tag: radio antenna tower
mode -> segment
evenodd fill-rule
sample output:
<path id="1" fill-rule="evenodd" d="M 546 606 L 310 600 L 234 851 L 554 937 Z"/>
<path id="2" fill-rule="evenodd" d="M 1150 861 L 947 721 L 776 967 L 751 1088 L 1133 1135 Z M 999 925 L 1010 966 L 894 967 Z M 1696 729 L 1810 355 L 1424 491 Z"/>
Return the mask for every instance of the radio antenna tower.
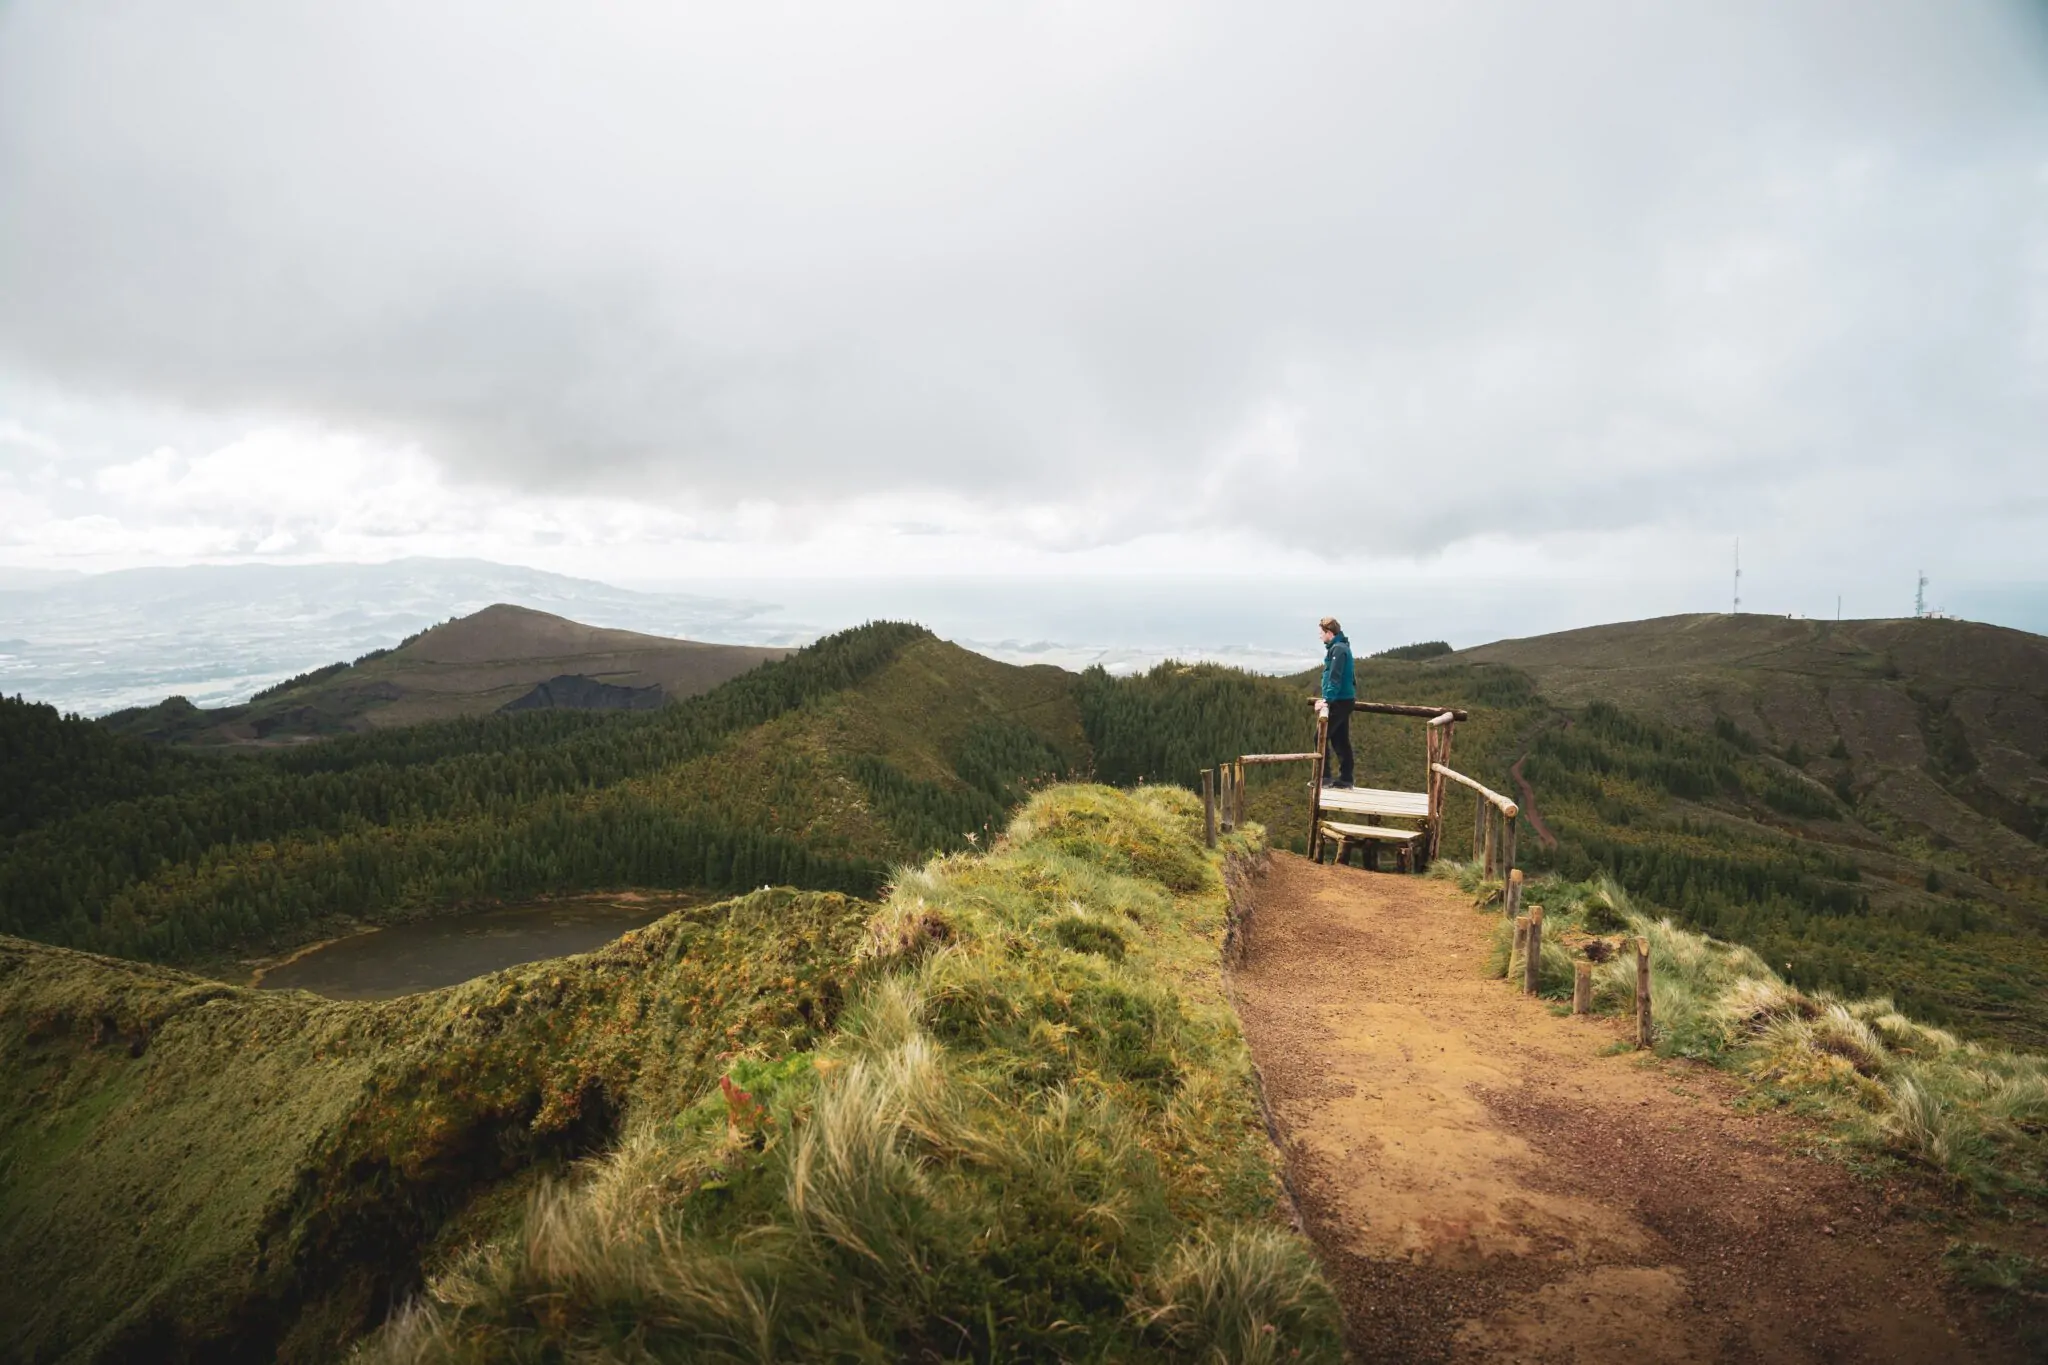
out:
<path id="1" fill-rule="evenodd" d="M 1925 589 L 1928 585 L 1929 581 L 1923 570 L 1918 572 L 1914 616 L 1923 618 L 1927 613 L 1925 602 Z"/>
<path id="2" fill-rule="evenodd" d="M 1735 542 L 1734 557 L 1733 597 L 1732 614 L 1739 614 L 1741 602 L 1740 591 L 1741 574 L 1740 561 L 1740 542 L 1738 537 Z"/>

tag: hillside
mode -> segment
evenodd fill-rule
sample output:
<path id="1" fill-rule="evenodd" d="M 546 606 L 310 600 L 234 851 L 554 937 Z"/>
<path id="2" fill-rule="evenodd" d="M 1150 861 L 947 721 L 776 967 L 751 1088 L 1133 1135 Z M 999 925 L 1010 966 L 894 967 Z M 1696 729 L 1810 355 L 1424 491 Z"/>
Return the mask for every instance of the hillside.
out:
<path id="1" fill-rule="evenodd" d="M 1336 1360 L 1338 1316 L 1306 1245 L 1280 1218 L 1281 1188 L 1243 1041 L 1222 990 L 1221 958 L 1232 910 L 1224 872 L 1257 852 L 1245 839 L 1205 855 L 1198 806 L 1185 792 L 1060 788 L 1035 797 L 991 855 L 945 858 L 905 874 L 882 906 L 835 894 L 768 891 L 671 915 L 595 954 L 520 967 L 446 990 L 370 1005 L 240 990 L 174 972 L 0 937 L 0 1274 L 1 1355 L 21 1360 L 332 1360 L 373 1328 L 368 1359 L 897 1359 Z"/>
<path id="2" fill-rule="evenodd" d="M 1467 649 L 1424 667 L 1497 666 L 1528 676 L 1556 716 L 1531 742 L 1521 772 L 1558 848 L 1524 831 L 1531 862 L 1584 876 L 1596 867 L 1615 873 L 1635 894 L 1683 913 L 1693 926 L 1750 944 L 1802 984 L 1853 991 L 1884 990 L 1932 1018 L 2037 1048 L 2048 1043 L 2048 941 L 2048 640 L 2003 628 L 1935 619 L 1832 623 L 1749 616 L 1688 616 L 1606 626 Z"/>
<path id="3" fill-rule="evenodd" d="M 998 664 L 906 626 L 877 625 L 846 633 L 655 711 L 522 711 L 337 737 L 316 744 L 238 754 L 163 748 L 25 703 L 0 701 L 0 742 L 26 778 L 0 811 L 12 834 L 0 847 L 0 931 L 125 956 L 190 963 L 285 949 L 345 928 L 549 893 L 640 887 L 737 891 L 772 883 L 872 895 L 892 864 L 962 847 L 998 828 L 1028 785 L 1088 766 L 1070 674 Z M 418 642 L 459 656 L 467 639 Z"/>
<path id="4" fill-rule="evenodd" d="M 1996 626 L 1938 619 L 1820 622 L 1753 616 L 1698 615 L 1620 624 L 1487 645 L 1452 656 L 1470 662 L 1510 664 L 1531 676 L 1549 701 L 1572 707 L 1597 699 L 1699 731 L 1724 721 L 1813 777 L 1902 822 L 1910 834 L 1959 853 L 1982 871 L 2048 878 L 2048 639 Z"/>
<path id="5" fill-rule="evenodd" d="M 780 648 L 711 644 L 588 626 L 548 613 L 502 603 L 424 631 L 397 647 L 319 669 L 265 691 L 243 705 L 212 709 L 198 708 L 180 698 L 111 714 L 100 723 L 118 732 L 184 745 L 275 745 L 372 728 L 388 728 L 527 707 L 574 706 L 627 709 L 693 696 L 790 651 Z"/>

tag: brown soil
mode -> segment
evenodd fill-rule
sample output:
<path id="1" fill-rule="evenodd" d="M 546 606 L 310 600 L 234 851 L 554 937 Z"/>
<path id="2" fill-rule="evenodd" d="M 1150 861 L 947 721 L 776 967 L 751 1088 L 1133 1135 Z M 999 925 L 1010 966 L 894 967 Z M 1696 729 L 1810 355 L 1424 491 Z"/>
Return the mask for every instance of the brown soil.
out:
<path id="1" fill-rule="evenodd" d="M 1620 1036 L 1614 1023 L 1560 1017 L 1481 972 L 1491 921 L 1449 883 L 1321 866 L 1283 853 L 1259 888 L 1256 916 L 1233 986 L 1302 1217 L 1345 1308 L 1351 1354 L 1359 1361 L 1948 1361 L 2008 1359 L 1959 1317 L 1944 1298 L 1936 1262 L 1944 1243 L 1886 1189 L 1798 1151 L 1801 1128 L 1783 1116 L 1738 1112 L 1730 1078 L 1700 1066 L 1606 1052 Z"/>

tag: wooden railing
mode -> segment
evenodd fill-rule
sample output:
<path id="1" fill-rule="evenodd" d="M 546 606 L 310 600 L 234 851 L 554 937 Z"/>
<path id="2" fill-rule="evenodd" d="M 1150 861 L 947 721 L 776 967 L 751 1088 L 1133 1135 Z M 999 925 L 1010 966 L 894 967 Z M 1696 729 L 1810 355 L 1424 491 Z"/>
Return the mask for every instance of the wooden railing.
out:
<path id="1" fill-rule="evenodd" d="M 1504 913 L 1512 918 L 1518 911 L 1522 873 L 1515 865 L 1517 805 L 1514 801 L 1440 762 L 1431 762 L 1432 779 L 1440 784 L 1446 780 L 1460 784 L 1475 792 L 1475 816 L 1473 846 L 1473 859 L 1479 866 L 1482 878 L 1488 881 L 1498 878 L 1501 882 Z M 1441 803 L 1433 800 L 1433 804 L 1441 814 Z"/>
<path id="2" fill-rule="evenodd" d="M 1247 767 L 1298 762 L 1310 764 L 1309 848 L 1313 856 L 1319 843 L 1323 767 L 1327 718 L 1318 718 L 1313 751 L 1245 754 L 1201 771 L 1205 844 L 1214 848 L 1218 836 L 1243 824 Z M 1423 822 L 1418 869 L 1435 856 L 1441 841 L 1445 790 L 1439 768 L 1446 772 L 1455 724 L 1469 718 L 1469 713 L 1459 708 L 1366 701 L 1355 701 L 1352 712 L 1412 717 L 1427 721 L 1424 784 L 1427 814 Z"/>

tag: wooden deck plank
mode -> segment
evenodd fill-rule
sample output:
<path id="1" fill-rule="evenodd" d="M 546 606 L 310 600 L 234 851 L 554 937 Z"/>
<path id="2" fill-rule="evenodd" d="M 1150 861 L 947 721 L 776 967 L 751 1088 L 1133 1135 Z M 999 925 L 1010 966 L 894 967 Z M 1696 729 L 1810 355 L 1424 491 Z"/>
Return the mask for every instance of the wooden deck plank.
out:
<path id="1" fill-rule="evenodd" d="M 1421 831 L 1400 829 L 1384 826 L 1369 826 L 1325 821 L 1322 826 L 1328 836 L 1355 839 L 1371 839 L 1389 842 L 1406 842 L 1421 837 Z"/>
<path id="2" fill-rule="evenodd" d="M 1326 812 L 1416 818 L 1425 818 L 1428 814 L 1428 798 L 1427 793 L 1358 788 L 1348 790 L 1325 788 L 1320 793 L 1320 808 Z"/>

